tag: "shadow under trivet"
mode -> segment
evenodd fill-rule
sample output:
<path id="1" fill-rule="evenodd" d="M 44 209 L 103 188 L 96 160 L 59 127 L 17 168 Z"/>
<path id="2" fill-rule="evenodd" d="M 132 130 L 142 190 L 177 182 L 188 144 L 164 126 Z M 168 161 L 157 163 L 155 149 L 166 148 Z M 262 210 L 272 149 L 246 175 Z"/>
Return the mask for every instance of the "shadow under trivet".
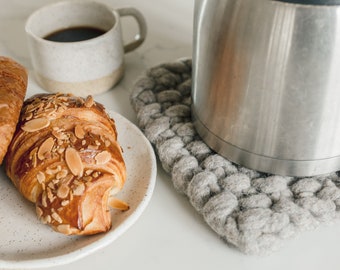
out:
<path id="1" fill-rule="evenodd" d="M 332 221 L 338 216 L 340 203 L 340 178 L 336 173 L 315 177 L 301 178 L 287 177 L 265 174 L 234 164 L 210 149 L 200 138 L 194 128 L 191 118 L 191 73 L 192 69 L 191 60 L 179 60 L 174 62 L 162 64 L 148 70 L 145 75 L 136 82 L 131 97 L 131 102 L 137 116 L 139 126 L 153 146 L 166 172 L 170 174 L 176 190 L 186 195 L 195 209 L 201 214 L 206 222 L 216 233 L 230 244 L 247 254 L 267 254 L 278 249 L 284 240 L 297 234 L 298 232 L 316 228 L 320 223 Z"/>

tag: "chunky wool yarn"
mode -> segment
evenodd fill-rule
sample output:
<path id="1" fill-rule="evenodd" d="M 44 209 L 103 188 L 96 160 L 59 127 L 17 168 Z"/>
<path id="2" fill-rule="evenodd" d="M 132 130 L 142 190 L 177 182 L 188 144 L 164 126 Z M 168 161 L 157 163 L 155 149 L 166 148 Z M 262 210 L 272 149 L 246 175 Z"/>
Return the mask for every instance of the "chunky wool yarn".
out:
<path id="1" fill-rule="evenodd" d="M 170 174 L 175 189 L 187 196 L 195 210 L 199 212 L 207 223 L 226 243 L 235 247 L 247 254 L 267 254 L 279 248 L 284 240 L 295 235 L 299 232 L 316 228 L 320 223 L 332 221 L 339 215 L 340 203 L 340 179 L 337 173 L 329 174 L 316 177 L 301 178 L 287 177 L 262 173 L 234 164 L 213 151 L 204 143 L 196 132 L 191 119 L 191 75 L 192 67 L 191 60 L 186 59 L 159 65 L 148 70 L 135 84 L 131 96 L 131 103 L 137 115 L 138 125 L 152 144 L 165 171 Z"/>

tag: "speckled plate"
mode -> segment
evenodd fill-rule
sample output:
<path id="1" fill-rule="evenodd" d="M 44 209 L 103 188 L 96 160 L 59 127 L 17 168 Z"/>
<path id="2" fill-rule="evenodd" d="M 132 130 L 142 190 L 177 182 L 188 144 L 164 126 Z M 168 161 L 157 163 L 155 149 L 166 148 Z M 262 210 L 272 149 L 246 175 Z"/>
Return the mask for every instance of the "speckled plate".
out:
<path id="1" fill-rule="evenodd" d="M 9 269 L 18 268 L 35 269 L 41 267 L 46 267 L 69 263 L 90 254 L 95 251 L 106 246 L 111 243 L 127 230 L 140 216 L 149 202 L 153 192 L 156 176 L 156 160 L 153 149 L 148 141 L 137 127 L 121 115 L 113 112 L 109 114 L 115 119 L 118 132 L 118 139 L 124 151 L 124 158 L 127 168 L 127 179 L 124 187 L 117 197 L 129 203 L 130 209 L 125 212 L 116 211 L 112 210 L 112 228 L 108 233 L 91 236 L 66 236 L 55 232 L 48 226 L 41 223 L 36 217 L 34 205 L 23 198 L 15 188 L 5 174 L 3 168 L 0 169 L 0 269 Z"/>

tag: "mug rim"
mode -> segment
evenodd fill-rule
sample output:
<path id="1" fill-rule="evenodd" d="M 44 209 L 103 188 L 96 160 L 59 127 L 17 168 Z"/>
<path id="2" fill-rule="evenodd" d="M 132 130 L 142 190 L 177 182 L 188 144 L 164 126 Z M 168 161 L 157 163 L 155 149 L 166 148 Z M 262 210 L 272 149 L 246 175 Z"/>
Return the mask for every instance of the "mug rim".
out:
<path id="1" fill-rule="evenodd" d="M 94 1 L 70 0 L 62 1 L 42 6 L 31 13 L 27 19 L 25 23 L 25 32 L 39 42 L 47 43 L 48 44 L 52 44 L 56 46 L 73 46 L 76 44 L 86 44 L 96 42 L 101 39 L 105 38 L 110 32 L 114 31 L 118 27 L 119 21 L 119 16 L 118 12 L 114 9 L 103 3 Z M 100 6 L 104 8 L 111 13 L 115 21 L 113 25 L 106 31 L 102 35 L 92 38 L 84 40 L 67 42 L 59 42 L 48 40 L 40 36 L 33 32 L 31 28 L 32 20 L 36 17 L 38 13 L 51 8 L 52 7 L 62 6 L 64 5 L 68 5 L 71 4 L 78 4 L 83 5 L 94 4 Z M 90 27 L 92 25 L 86 25 Z M 56 31 L 60 29 L 56 29 Z"/>

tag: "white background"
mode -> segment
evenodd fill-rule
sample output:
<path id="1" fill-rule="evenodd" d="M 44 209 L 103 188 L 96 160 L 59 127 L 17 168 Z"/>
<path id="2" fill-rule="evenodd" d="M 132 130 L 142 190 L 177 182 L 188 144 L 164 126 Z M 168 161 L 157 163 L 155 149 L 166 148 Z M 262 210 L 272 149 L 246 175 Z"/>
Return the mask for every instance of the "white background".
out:
<path id="1" fill-rule="evenodd" d="M 277 269 L 340 269 L 340 224 L 323 225 L 317 230 L 310 232 L 303 232 L 293 239 L 286 241 L 280 250 L 267 257 L 247 256 L 225 244 L 205 223 L 202 218 L 192 207 L 185 197 L 177 192 L 173 187 L 170 177 L 158 166 L 157 183 L 150 204 L 137 222 L 123 235 L 107 247 L 98 251 L 87 257 L 66 265 L 62 265 L 50 268 L 56 270 L 81 269 L 85 270 L 100 269 L 145 269 L 156 270 L 193 269 L 198 270 L 209 269 L 231 269 L 235 270 L 248 269 L 254 270 Z M 136 118 L 130 105 L 129 96 L 133 84 L 137 79 L 147 68 L 183 57 L 191 57 L 192 43 L 192 25 L 194 0 L 109 0 L 102 1 L 115 8 L 127 6 L 133 6 L 137 8 L 145 15 L 148 26 L 148 36 L 142 47 L 126 56 L 126 75 L 119 85 L 112 90 L 102 95 L 96 96 L 96 100 L 103 103 L 110 109 L 115 110 L 134 122 Z M 55 1 L 47 0 L 0 0 L 0 54 L 12 57 L 30 69 L 31 67 L 24 32 L 24 24 L 29 14 L 39 7 Z M 135 27 L 134 21 L 125 18 L 122 25 L 125 30 L 124 40 L 132 38 Z M 31 75 L 27 96 L 41 90 L 35 83 Z M 0 233 L 6 233 L 1 230 L 0 222 Z"/>

